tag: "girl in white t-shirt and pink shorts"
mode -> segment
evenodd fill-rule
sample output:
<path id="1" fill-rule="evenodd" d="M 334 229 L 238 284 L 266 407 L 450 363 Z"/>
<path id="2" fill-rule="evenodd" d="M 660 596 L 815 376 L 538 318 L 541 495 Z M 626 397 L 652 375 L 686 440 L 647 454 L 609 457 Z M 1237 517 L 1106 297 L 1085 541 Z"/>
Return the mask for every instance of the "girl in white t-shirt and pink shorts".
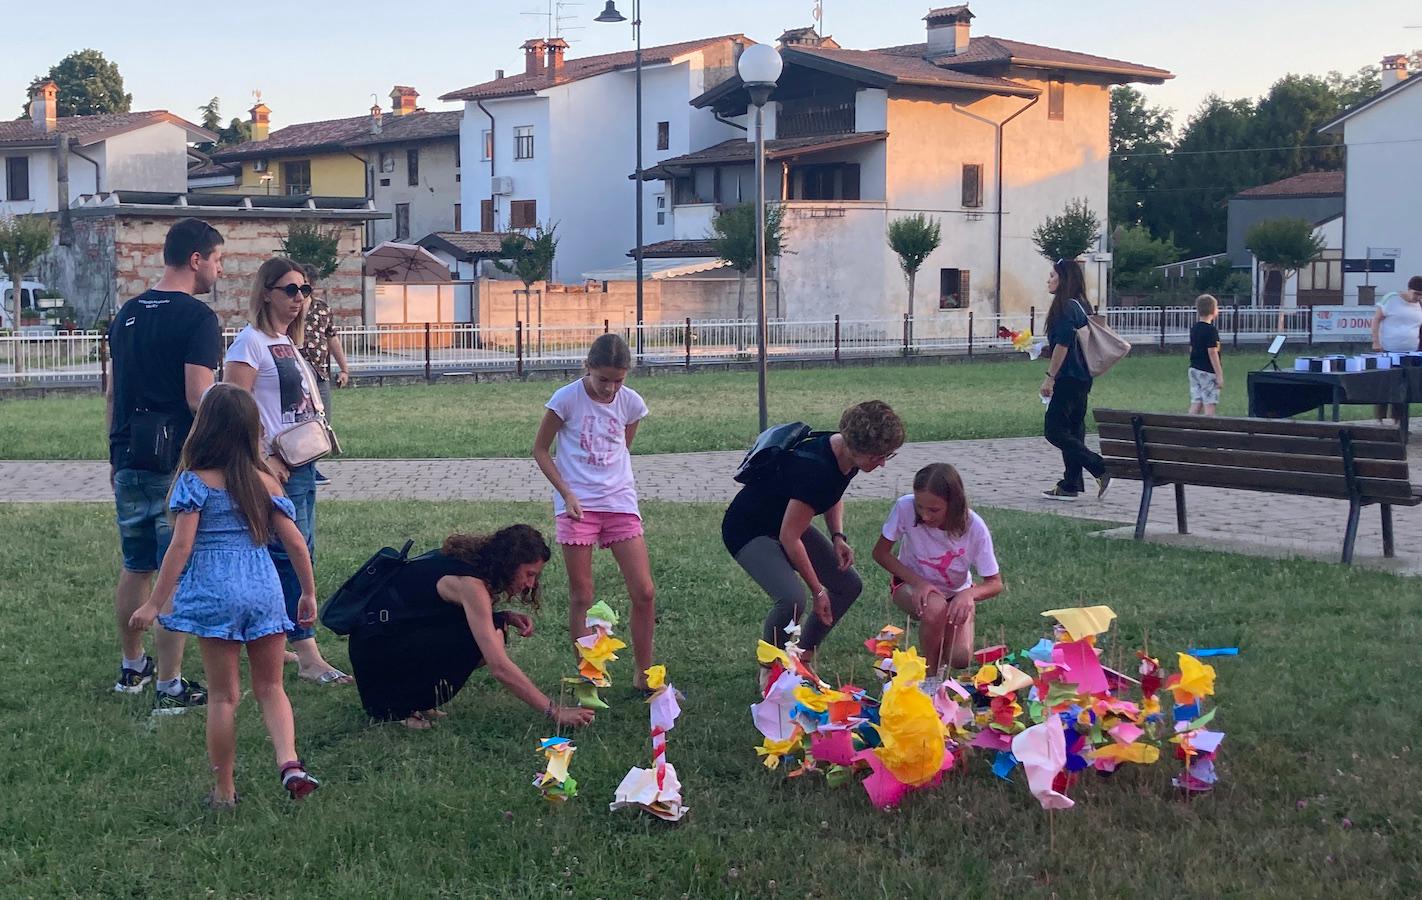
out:
<path id="1" fill-rule="evenodd" d="M 655 594 L 629 453 L 640 421 L 649 413 L 641 396 L 623 384 L 634 362 L 626 342 L 616 334 L 604 334 L 594 341 L 586 361 L 586 375 L 556 391 L 549 400 L 534 444 L 533 457 L 554 489 L 557 543 L 561 546 L 569 579 L 569 625 L 573 641 L 587 634 L 586 615 L 595 600 L 592 559 L 595 546 L 611 550 L 626 583 L 631 603 L 631 633 L 635 662 L 634 688 L 646 690 L 645 670 L 653 665 Z M 556 437 L 556 456 L 549 453 Z"/>
<path id="2" fill-rule="evenodd" d="M 998 596 L 1004 587 L 986 522 L 969 508 L 962 480 L 954 466 L 937 462 L 917 471 L 913 484 L 914 492 L 897 499 L 887 519 L 872 556 L 891 576 L 891 594 L 896 606 L 921 622 L 921 639 L 929 674 L 939 674 L 943 665 L 958 668 L 968 666 L 972 660 L 976 603 Z M 983 581 L 973 584 L 973 570 Z"/>

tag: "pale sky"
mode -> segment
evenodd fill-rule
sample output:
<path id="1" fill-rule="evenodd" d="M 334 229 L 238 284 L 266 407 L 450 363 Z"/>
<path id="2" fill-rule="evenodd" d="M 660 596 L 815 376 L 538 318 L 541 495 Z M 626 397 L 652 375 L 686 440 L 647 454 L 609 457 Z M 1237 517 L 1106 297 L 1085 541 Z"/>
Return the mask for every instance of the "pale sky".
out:
<path id="1" fill-rule="evenodd" d="M 37 3 L 7 3 L 5 50 L 0 55 L 0 117 L 16 115 L 30 79 L 75 49 L 94 47 L 119 64 L 135 110 L 162 108 L 196 122 L 200 105 L 219 95 L 224 119 L 246 115 L 255 88 L 272 110 L 272 126 L 365 114 L 375 93 L 385 109 L 392 84 L 413 85 L 429 109 L 445 108 L 438 95 L 490 79 L 495 68 L 521 70 L 523 40 L 546 34 L 548 0 L 424 0 L 414 3 L 367 0 L 270 3 L 182 3 L 147 0 L 71 0 L 61 8 Z M 1383 55 L 1422 48 L 1422 18 L 1418 0 L 1293 0 L 1195 0 L 1185 3 L 1156 0 L 985 0 L 973 4 L 975 32 L 1122 59 L 1168 69 L 1177 77 L 1163 86 L 1144 86 L 1149 101 L 1175 109 L 1177 125 L 1211 92 L 1230 98 L 1260 95 L 1282 73 L 1318 74 L 1376 64 Z M 770 42 L 786 28 L 812 24 L 813 0 L 644 0 L 644 46 L 736 32 Z M 860 49 L 923 41 L 926 0 L 824 0 L 824 29 L 846 47 Z M 564 4 L 564 37 L 573 42 L 569 57 L 631 49 L 631 26 L 593 23 L 602 0 Z M 618 6 L 630 18 L 631 0 L 619 0 Z"/>

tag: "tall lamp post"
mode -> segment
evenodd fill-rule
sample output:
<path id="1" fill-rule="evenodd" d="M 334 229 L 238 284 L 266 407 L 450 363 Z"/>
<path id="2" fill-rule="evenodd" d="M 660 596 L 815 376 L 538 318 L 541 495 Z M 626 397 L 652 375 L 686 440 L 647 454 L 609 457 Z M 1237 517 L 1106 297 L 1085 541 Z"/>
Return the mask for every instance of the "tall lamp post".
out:
<path id="1" fill-rule="evenodd" d="M 759 424 L 762 432 L 768 428 L 767 387 L 767 351 L 768 329 L 766 294 L 765 207 L 765 149 L 763 123 L 763 109 L 771 94 L 782 71 L 783 62 L 775 48 L 766 44 L 754 44 L 740 54 L 737 70 L 755 108 L 755 185 L 758 383 Z"/>
<path id="2" fill-rule="evenodd" d="M 640 0 L 632 0 L 633 17 L 632 22 L 635 44 L 634 66 L 635 90 L 635 204 L 635 248 L 636 290 L 635 313 L 636 320 L 635 349 L 637 360 L 641 361 L 644 348 L 643 328 L 644 318 L 644 256 L 643 161 L 642 62 Z M 628 20 L 617 10 L 615 0 L 606 0 L 605 8 L 593 21 L 601 23 L 620 23 Z"/>

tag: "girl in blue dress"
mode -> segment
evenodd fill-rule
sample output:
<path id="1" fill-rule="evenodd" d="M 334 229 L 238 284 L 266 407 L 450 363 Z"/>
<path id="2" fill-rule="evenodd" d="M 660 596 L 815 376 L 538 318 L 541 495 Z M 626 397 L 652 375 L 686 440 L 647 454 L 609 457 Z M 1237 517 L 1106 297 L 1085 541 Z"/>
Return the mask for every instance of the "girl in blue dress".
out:
<path id="1" fill-rule="evenodd" d="M 239 800 L 234 781 L 236 708 L 240 695 L 239 664 L 242 647 L 246 645 L 252 686 L 275 752 L 281 783 L 293 799 L 303 799 L 320 785 L 296 755 L 293 714 L 282 681 L 286 632 L 293 626 L 285 611 L 282 587 L 266 545 L 273 536 L 288 550 L 300 581 L 299 623 L 309 627 L 317 618 L 312 563 L 294 518 L 295 512 L 277 480 L 260 460 L 260 415 L 251 394 L 235 386 L 218 383 L 208 389 L 199 406 L 169 498 L 174 534 L 149 600 L 132 615 L 131 626 L 146 630 L 158 616 L 167 629 L 197 635 L 208 680 L 207 745 L 217 784 L 204 802 L 212 809 L 231 809 Z"/>

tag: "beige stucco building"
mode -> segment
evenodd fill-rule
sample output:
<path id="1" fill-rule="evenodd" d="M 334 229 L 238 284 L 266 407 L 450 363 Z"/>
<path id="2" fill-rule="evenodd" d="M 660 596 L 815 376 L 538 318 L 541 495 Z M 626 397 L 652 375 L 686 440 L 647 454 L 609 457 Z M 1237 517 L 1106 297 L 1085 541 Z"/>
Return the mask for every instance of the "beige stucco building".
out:
<path id="1" fill-rule="evenodd" d="M 767 143 L 766 196 L 784 205 L 785 250 L 776 267 L 784 304 L 769 315 L 801 320 L 844 317 L 874 319 L 898 316 L 908 311 L 903 273 L 885 238 L 890 220 L 922 212 L 940 221 L 943 241 L 918 271 L 915 319 L 962 308 L 1012 314 L 1045 307 L 1048 266 L 1031 240 L 1032 231 L 1074 199 L 1084 199 L 1105 223 L 1108 183 L 1110 88 L 1126 82 L 1159 83 L 1173 76 L 1163 69 L 970 33 L 973 15 L 965 5 L 929 11 L 925 42 L 870 51 L 846 50 L 804 28 L 781 38 L 784 71 L 764 112 Z M 746 135 L 661 163 L 647 175 L 668 184 L 678 250 L 711 253 L 705 241 L 718 209 L 754 198 L 752 112 L 744 85 L 736 77 L 692 101 L 748 128 Z M 1085 266 L 1092 297 L 1102 268 L 1088 258 Z"/>

